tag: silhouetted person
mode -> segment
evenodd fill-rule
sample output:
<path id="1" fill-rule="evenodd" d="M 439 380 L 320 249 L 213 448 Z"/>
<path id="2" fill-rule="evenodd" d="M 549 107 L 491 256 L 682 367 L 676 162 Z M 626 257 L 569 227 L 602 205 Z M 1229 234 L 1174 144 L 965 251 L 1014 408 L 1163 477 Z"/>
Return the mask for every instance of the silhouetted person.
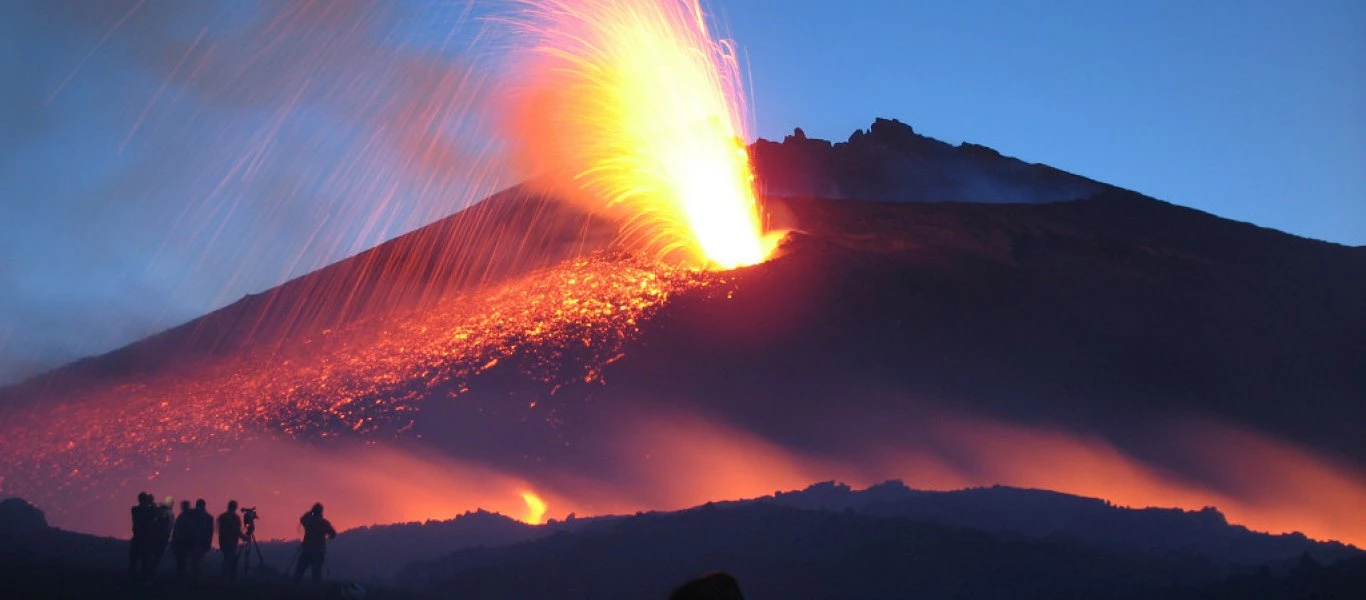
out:
<path id="1" fill-rule="evenodd" d="M 183 585 L 197 538 L 197 519 L 194 515 L 189 500 L 183 500 L 180 506 L 180 514 L 175 517 L 171 539 L 171 546 L 176 562 L 176 580 L 178 585 Z M 197 565 L 194 569 L 197 578 Z"/>
<path id="2" fill-rule="evenodd" d="M 215 527 L 214 518 L 208 511 L 206 501 L 202 498 L 197 500 L 193 514 L 195 519 L 194 530 L 195 535 L 191 563 L 194 570 L 194 582 L 198 583 L 200 567 L 205 556 L 212 547 Z"/>
<path id="3" fill-rule="evenodd" d="M 219 547 L 223 555 L 223 575 L 230 584 L 235 581 L 236 571 L 238 560 L 238 547 L 243 535 L 241 518 L 237 514 L 238 504 L 236 500 L 228 501 L 227 510 L 217 518 L 218 541 Z"/>
<path id="4" fill-rule="evenodd" d="M 155 505 L 154 527 L 152 531 L 153 535 L 150 546 L 150 560 L 143 565 L 149 578 L 155 572 L 167 549 L 171 538 L 174 519 L 172 514 L 173 502 L 168 497 L 165 503 Z"/>
<path id="5" fill-rule="evenodd" d="M 735 578 L 727 573 L 714 573 L 709 575 L 693 580 L 676 589 L 670 596 L 670 600 L 743 600 L 743 595 Z"/>
<path id="6" fill-rule="evenodd" d="M 134 578 L 147 576 L 154 567 L 153 556 L 156 540 L 156 508 L 152 494 L 142 491 L 138 496 L 138 504 L 131 508 L 132 535 L 129 547 L 129 575 Z"/>
<path id="7" fill-rule="evenodd" d="M 337 534 L 330 522 L 323 518 L 323 507 L 321 503 L 316 503 L 310 510 L 301 517 L 300 522 L 304 529 L 304 537 L 300 549 L 294 576 L 296 584 L 301 581 L 304 572 L 308 567 L 312 569 L 312 580 L 315 584 L 320 582 L 325 558 L 325 550 L 326 540 L 335 538 Z"/>

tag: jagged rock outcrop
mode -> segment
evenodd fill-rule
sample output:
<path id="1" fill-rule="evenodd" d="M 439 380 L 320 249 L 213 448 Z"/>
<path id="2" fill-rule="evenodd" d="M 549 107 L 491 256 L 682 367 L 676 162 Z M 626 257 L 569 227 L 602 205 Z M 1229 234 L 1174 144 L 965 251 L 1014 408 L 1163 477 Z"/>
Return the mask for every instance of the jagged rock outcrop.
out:
<path id="1" fill-rule="evenodd" d="M 877 118 L 867 131 L 857 130 L 844 143 L 810 138 L 799 128 L 780 142 L 757 140 L 751 151 L 762 190 L 768 196 L 802 196 L 887 201 L 1007 203 L 1041 203 L 1074 200 L 1097 192 L 1109 186 L 1044 165 L 1023 162 L 981 145 L 966 143 L 955 146 L 916 133 L 911 126 L 896 120 Z"/>
<path id="2" fill-rule="evenodd" d="M 21 498 L 7 498 L 0 502 L 0 529 L 8 533 L 28 532 L 46 530 L 48 526 L 44 513 L 39 509 Z"/>

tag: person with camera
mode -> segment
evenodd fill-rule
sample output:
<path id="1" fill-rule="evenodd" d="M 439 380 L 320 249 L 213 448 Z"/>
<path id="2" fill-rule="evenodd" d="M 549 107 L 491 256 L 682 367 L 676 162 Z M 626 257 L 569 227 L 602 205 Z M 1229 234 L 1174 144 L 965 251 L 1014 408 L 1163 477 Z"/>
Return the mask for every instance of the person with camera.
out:
<path id="1" fill-rule="evenodd" d="M 222 569 L 225 580 L 230 584 L 235 582 L 238 560 L 238 546 L 243 537 L 242 520 L 237 514 L 238 502 L 232 499 L 227 506 L 227 511 L 219 515 L 217 519 L 218 541 L 219 547 L 223 555 Z"/>
<path id="2" fill-rule="evenodd" d="M 326 540 L 335 538 L 337 533 L 329 521 L 323 518 L 323 507 L 321 503 L 315 503 L 311 509 L 301 517 L 300 523 L 304 529 L 304 536 L 298 555 L 295 568 L 294 578 L 296 585 L 301 581 L 304 571 L 311 568 L 312 572 L 312 581 L 316 584 L 320 582 L 325 558 L 325 550 Z"/>

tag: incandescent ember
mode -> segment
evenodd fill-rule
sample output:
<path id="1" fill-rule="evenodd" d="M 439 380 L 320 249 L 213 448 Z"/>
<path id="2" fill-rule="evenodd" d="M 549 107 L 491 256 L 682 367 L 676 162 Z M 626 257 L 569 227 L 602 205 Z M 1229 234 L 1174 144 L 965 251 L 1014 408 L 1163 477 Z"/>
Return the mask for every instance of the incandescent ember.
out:
<path id="1" fill-rule="evenodd" d="M 153 479 L 174 460 L 232 450 L 259 436 L 284 436 L 312 440 L 345 436 L 372 438 L 404 435 L 424 402 L 459 402 L 468 378 L 512 360 L 529 377 L 548 384 L 599 381 L 603 366 L 622 357 L 622 347 L 637 331 L 637 327 L 675 294 L 724 282 L 726 274 L 671 267 L 625 255 L 604 252 L 531 275 L 495 289 L 451 296 L 434 307 L 379 316 L 337 329 L 316 331 L 288 344 L 201 361 L 191 368 L 142 376 L 114 385 L 86 389 L 59 403 L 11 410 L 0 441 L 5 491 L 41 499 L 45 494 L 108 489 L 106 484 L 129 479 Z M 56 489 L 40 482 L 63 481 Z"/>

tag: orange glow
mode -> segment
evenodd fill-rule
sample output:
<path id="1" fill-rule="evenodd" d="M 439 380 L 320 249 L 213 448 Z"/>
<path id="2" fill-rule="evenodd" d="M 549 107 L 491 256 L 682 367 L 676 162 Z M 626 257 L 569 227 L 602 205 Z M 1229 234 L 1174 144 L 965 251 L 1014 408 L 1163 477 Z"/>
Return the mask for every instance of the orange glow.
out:
<path id="1" fill-rule="evenodd" d="M 1199 477 L 1183 476 L 1131 456 L 1102 439 L 1056 430 L 1024 427 L 993 421 L 941 415 L 935 418 L 935 430 L 913 446 L 887 451 L 868 463 L 882 465 L 869 473 L 897 472 L 910 486 L 921 489 L 948 490 L 974 486 L 1003 485 L 1043 489 L 1103 499 L 1127 507 L 1179 507 L 1190 511 L 1213 505 L 1231 522 L 1274 534 L 1298 531 L 1319 540 L 1336 540 L 1361 546 L 1366 543 L 1366 520 L 1357 508 L 1366 504 L 1366 479 L 1353 470 L 1271 438 L 1212 422 L 1182 422 L 1156 433 L 1190 458 L 1187 467 L 1202 467 Z"/>
<path id="2" fill-rule="evenodd" d="M 899 477 L 915 488 L 940 490 L 999 484 L 1046 489 L 1100 498 L 1126 506 L 1217 507 L 1234 523 L 1269 532 L 1300 531 L 1314 538 L 1366 545 L 1366 480 L 1360 472 L 1265 435 L 1197 421 L 1155 433 L 1188 458 L 1184 466 L 1201 472 L 1183 477 L 1128 454 L 1101 438 L 957 415 L 933 414 L 906 422 L 906 435 L 815 457 L 716 419 L 686 413 L 687 398 L 667 405 L 621 407 L 619 432 L 597 459 L 619 465 L 609 480 L 575 473 L 506 473 L 444 457 L 422 457 L 379 444 L 389 435 L 401 436 L 425 402 L 458 398 L 472 378 L 494 368 L 521 368 L 545 382 L 598 381 L 605 365 L 621 358 L 626 342 L 674 295 L 695 290 L 723 297 L 730 281 L 727 274 L 691 271 L 619 256 L 595 255 L 489 289 L 451 297 L 433 307 L 378 316 L 276 349 L 227 355 L 187 368 L 126 377 L 53 402 L 8 409 L 0 426 L 0 492 L 33 500 L 60 526 L 112 535 L 126 534 L 123 522 L 107 518 L 139 490 L 147 488 L 177 497 L 262 498 L 282 510 L 301 510 L 324 497 L 338 527 L 450 517 L 478 506 L 537 523 L 546 516 L 524 493 L 561 512 L 584 515 L 684 508 L 709 501 L 754 497 L 834 478 L 860 487 Z M 337 436 L 372 442 L 342 455 L 315 449 L 310 442 Z M 262 535 L 284 537 L 296 535 L 290 518 L 272 513 Z M 103 510 L 79 510 L 72 500 L 105 503 Z M 554 415 L 531 406 L 527 416 L 553 422 Z M 566 362 L 571 349 L 581 357 Z"/>
<path id="3" fill-rule="evenodd" d="M 299 537 L 298 518 L 315 500 L 324 502 L 329 520 L 341 531 L 365 525 L 450 519 L 477 508 L 521 518 L 526 509 L 519 492 L 528 488 L 528 481 L 481 465 L 435 454 L 380 445 L 346 448 L 319 448 L 291 439 L 257 439 L 223 454 L 185 461 L 186 468 L 169 469 L 152 481 L 133 482 L 133 486 L 172 493 L 176 498 L 209 498 L 212 509 L 221 510 L 220 503 L 232 498 L 258 505 L 263 514 L 258 533 L 263 539 L 287 539 Z M 111 510 L 91 510 L 53 516 L 64 527 L 113 535 L 127 535 L 122 520 L 109 518 L 112 510 L 126 503 L 125 496 L 113 498 L 105 506 Z"/>
<path id="4" fill-rule="evenodd" d="M 779 490 L 801 489 L 817 481 L 838 480 L 860 488 L 895 478 L 918 490 L 947 490 L 997 485 L 1050 490 L 1102 499 L 1130 508 L 1171 507 L 1193 510 L 1214 506 L 1232 523 L 1271 533 L 1300 532 L 1314 538 L 1366 546 L 1366 521 L 1358 508 L 1366 504 L 1366 480 L 1354 471 L 1273 439 L 1213 423 L 1183 423 L 1163 434 L 1218 477 L 1186 478 L 1145 462 L 1100 439 L 1059 430 L 1025 427 L 986 419 L 939 414 L 926 419 L 934 425 L 894 445 L 863 449 L 851 448 L 837 456 L 817 456 L 788 448 L 724 423 L 659 406 L 640 406 L 631 419 L 631 433 L 618 440 L 618 462 L 629 467 L 615 480 L 562 482 L 557 491 L 586 514 L 683 509 L 707 502 L 765 496 Z"/>
<path id="5" fill-rule="evenodd" d="M 137 485 L 139 480 L 167 481 L 173 467 L 188 459 L 227 452 L 277 436 L 309 439 L 403 434 L 412 425 L 414 414 L 426 398 L 453 399 L 467 391 L 464 383 L 515 355 L 526 375 L 548 382 L 599 381 L 602 367 L 619 357 L 623 345 L 673 294 L 722 282 L 723 275 L 665 266 L 628 257 L 601 255 L 544 271 L 477 294 L 451 296 L 434 307 L 399 312 L 333 330 L 319 331 L 284 348 L 266 348 L 86 389 L 61 402 L 11 409 L 0 426 L 0 472 L 4 478 L 4 493 L 21 495 L 45 506 L 55 505 L 52 499 L 118 484 Z M 553 422 L 554 414 L 535 410 L 529 415 Z M 501 507 L 508 514 L 521 514 L 522 506 Z M 517 490 L 507 490 L 502 497 L 516 498 Z M 274 459 L 262 463 L 285 468 Z"/>
<path id="6" fill-rule="evenodd" d="M 760 263 L 768 257 L 778 239 L 766 234 L 745 146 L 743 87 L 732 45 L 712 38 L 697 0 L 529 0 L 515 26 L 533 48 L 513 65 L 519 99 L 512 120 L 526 166 L 543 176 L 543 184 L 622 219 L 624 239 L 657 255 L 697 267 L 728 269 Z"/>
<path id="7" fill-rule="evenodd" d="M 546 513 L 547 507 L 544 501 L 533 492 L 529 491 L 524 491 L 520 494 L 527 507 L 525 515 L 522 520 L 523 522 L 534 525 L 542 523 Z"/>
<path id="8" fill-rule="evenodd" d="M 1233 523 L 1272 533 L 1299 531 L 1313 538 L 1366 545 L 1366 522 L 1358 508 L 1366 503 L 1366 479 L 1352 469 L 1265 436 L 1209 422 L 1186 422 L 1160 432 L 1196 466 L 1213 475 L 1183 477 L 1145 462 L 1096 437 L 950 414 L 927 414 L 921 428 L 892 443 L 866 447 L 849 446 L 836 455 L 815 455 L 790 448 L 725 422 L 668 405 L 645 403 L 622 408 L 620 432 L 604 449 L 603 459 L 618 465 L 613 476 L 599 479 L 588 473 L 546 473 L 530 478 L 446 457 L 403 451 L 381 444 L 368 444 L 342 451 L 318 449 L 306 443 L 223 432 L 203 438 L 180 438 L 195 457 L 151 466 L 165 469 L 149 481 L 126 470 L 144 462 L 133 450 L 162 448 L 158 435 L 196 435 L 199 396 L 188 396 L 197 409 L 141 428 L 123 425 L 117 408 L 85 403 L 82 411 L 60 411 L 67 426 L 83 425 L 85 436 L 52 437 L 55 426 L 17 423 L 0 442 L 7 463 L 18 456 L 8 441 L 37 443 L 45 454 L 21 456 L 30 461 L 5 492 L 37 498 L 58 526 L 113 535 L 125 534 L 122 521 L 109 519 L 136 490 L 148 487 L 178 497 L 259 498 L 272 509 L 261 533 L 265 537 L 296 537 L 292 510 L 303 511 L 314 499 L 326 499 L 330 517 L 338 527 L 450 518 L 480 506 L 531 523 L 543 522 L 550 503 L 562 514 L 592 515 L 686 508 L 710 501 L 757 497 L 833 479 L 861 487 L 898 477 L 916 489 L 947 490 L 1000 484 L 1090 496 L 1132 507 L 1218 508 Z M 100 511 L 63 512 L 57 499 L 111 483 L 127 487 Z M 60 493 L 34 495 L 29 476 L 42 467 L 70 474 Z M 241 411 L 240 397 L 229 390 L 213 399 Z M 133 442 L 100 450 L 109 439 Z M 104 389 L 99 395 L 113 401 L 117 393 Z M 298 378 L 296 385 L 317 385 Z"/>

